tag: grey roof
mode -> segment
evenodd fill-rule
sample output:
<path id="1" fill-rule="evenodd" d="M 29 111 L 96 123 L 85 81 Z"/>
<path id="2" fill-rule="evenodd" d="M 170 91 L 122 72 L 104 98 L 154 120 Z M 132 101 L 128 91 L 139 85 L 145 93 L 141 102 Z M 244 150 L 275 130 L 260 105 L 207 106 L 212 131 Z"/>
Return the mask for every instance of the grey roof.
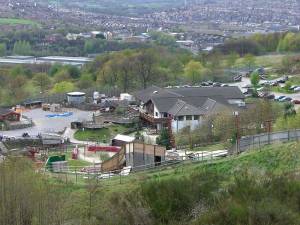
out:
<path id="1" fill-rule="evenodd" d="M 205 112 L 196 107 L 189 104 L 181 100 L 178 100 L 168 112 L 170 114 L 174 116 L 194 115 L 201 115 L 205 114 Z"/>
<path id="2" fill-rule="evenodd" d="M 227 99 L 238 99 L 242 98 L 244 99 L 245 97 L 239 88 L 239 87 L 234 86 L 231 86 L 227 87 L 198 87 L 178 88 L 174 88 L 168 89 L 169 91 L 182 95 L 186 97 L 199 97 L 199 96 L 203 97 L 222 96 Z"/>
<path id="3" fill-rule="evenodd" d="M 4 108 L 0 108 L 0 115 L 6 115 L 12 112 L 12 110 L 10 109 Z"/>
<path id="4" fill-rule="evenodd" d="M 238 87 L 199 87 L 177 88 L 164 89 L 154 86 L 148 88 L 135 94 L 136 98 L 140 100 L 145 103 L 151 101 L 155 104 L 156 108 L 161 112 L 167 112 L 173 115 L 200 115 L 205 114 L 214 110 L 218 107 L 218 108 L 225 107 L 230 105 L 228 101 L 230 99 L 244 99 L 245 97 L 241 91 Z"/>

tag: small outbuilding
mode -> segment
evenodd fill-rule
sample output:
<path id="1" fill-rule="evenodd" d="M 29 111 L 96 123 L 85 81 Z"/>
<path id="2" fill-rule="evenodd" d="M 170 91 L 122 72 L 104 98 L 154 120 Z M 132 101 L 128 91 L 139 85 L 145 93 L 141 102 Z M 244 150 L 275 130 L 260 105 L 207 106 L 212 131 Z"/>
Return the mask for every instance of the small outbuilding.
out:
<path id="1" fill-rule="evenodd" d="M 118 134 L 112 141 L 112 146 L 119 146 L 121 147 L 127 144 L 128 143 L 130 143 L 134 141 L 135 139 L 135 137 L 133 137 L 125 135 Z"/>
<path id="2" fill-rule="evenodd" d="M 67 99 L 68 103 L 74 105 L 78 105 L 84 103 L 86 100 L 86 93 L 82 92 L 69 92 L 71 93 L 67 93 Z"/>
<path id="3" fill-rule="evenodd" d="M 20 121 L 21 115 L 21 114 L 14 111 L 10 109 L 2 108 L 0 108 L 0 121 L 8 121 L 13 122 Z"/>

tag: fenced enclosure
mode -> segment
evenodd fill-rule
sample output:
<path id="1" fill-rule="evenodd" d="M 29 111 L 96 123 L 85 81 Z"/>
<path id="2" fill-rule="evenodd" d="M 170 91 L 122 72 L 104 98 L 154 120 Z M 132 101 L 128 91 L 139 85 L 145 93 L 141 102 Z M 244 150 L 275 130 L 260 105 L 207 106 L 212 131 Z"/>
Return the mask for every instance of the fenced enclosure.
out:
<path id="1" fill-rule="evenodd" d="M 282 131 L 276 132 L 264 133 L 255 135 L 242 137 L 239 142 L 238 147 L 236 144 L 234 147 L 231 153 L 235 153 L 233 151 L 244 152 L 248 150 L 262 147 L 266 145 L 272 144 L 277 142 L 298 141 L 300 138 L 300 129 L 295 129 L 293 130 Z"/>

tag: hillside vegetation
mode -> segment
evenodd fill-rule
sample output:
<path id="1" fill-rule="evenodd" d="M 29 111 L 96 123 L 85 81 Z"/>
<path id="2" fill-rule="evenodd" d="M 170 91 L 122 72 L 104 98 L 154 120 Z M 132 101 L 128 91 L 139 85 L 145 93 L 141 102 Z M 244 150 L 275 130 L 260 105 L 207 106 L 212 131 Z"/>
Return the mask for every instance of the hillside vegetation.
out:
<path id="1" fill-rule="evenodd" d="M 95 183 L 91 180 L 83 186 L 67 184 L 51 179 L 49 184 L 42 176 L 35 174 L 29 163 L 22 160 L 10 159 L 0 166 L 0 202 L 2 209 L 0 219 L 0 224 L 18 224 L 17 221 L 23 221 L 25 214 L 27 219 L 26 224 L 80 224 L 84 225 L 113 224 L 241 224 L 300 224 L 300 218 L 300 193 L 300 182 L 298 172 L 300 165 L 300 143 L 294 142 L 269 146 L 234 157 L 227 158 L 206 164 L 191 162 L 170 168 L 137 173 L 123 179 L 120 185 L 119 178 Z M 59 193 L 59 202 L 51 203 L 53 193 Z M 50 204 L 51 210 L 43 211 L 44 204 Z M 12 198 L 12 191 L 17 191 L 17 198 Z M 48 219 L 57 214 L 57 220 L 53 221 Z M 35 182 L 25 182 L 27 177 Z M 31 189 L 35 190 L 33 194 L 29 194 Z M 19 210 L 11 210 L 15 208 Z"/>

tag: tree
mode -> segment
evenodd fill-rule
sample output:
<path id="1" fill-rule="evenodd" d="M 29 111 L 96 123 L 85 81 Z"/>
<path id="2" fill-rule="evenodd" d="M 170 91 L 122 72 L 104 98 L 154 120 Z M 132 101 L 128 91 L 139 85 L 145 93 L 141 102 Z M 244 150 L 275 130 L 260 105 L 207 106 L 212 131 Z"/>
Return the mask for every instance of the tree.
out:
<path id="1" fill-rule="evenodd" d="M 150 81 L 155 79 L 155 75 L 154 73 L 157 60 L 155 56 L 155 52 L 153 50 L 149 49 L 145 50 L 143 50 L 136 55 L 134 64 L 135 66 L 135 72 L 142 85 L 143 89 L 147 88 L 148 85 Z"/>
<path id="2" fill-rule="evenodd" d="M 15 43 L 13 49 L 13 53 L 16 55 L 31 55 L 32 52 L 30 43 L 26 41 L 18 41 L 16 42 Z"/>
<path id="3" fill-rule="evenodd" d="M 134 58 L 131 53 L 128 52 L 124 55 L 120 56 L 116 63 L 116 67 L 117 67 L 119 71 L 118 76 L 118 82 L 123 91 L 126 93 L 130 87 L 131 86 L 133 85 L 134 81 L 132 78 L 133 70 L 133 62 Z"/>
<path id="4" fill-rule="evenodd" d="M 193 84 L 200 81 L 203 77 L 203 74 L 204 68 L 201 63 L 193 60 L 191 60 L 186 66 L 184 70 L 184 73 L 185 75 L 189 80 Z"/>
<path id="5" fill-rule="evenodd" d="M 296 111 L 294 106 L 295 105 L 289 102 L 288 102 L 284 104 L 284 118 L 286 119 L 288 117 L 294 116 L 296 115 Z"/>
<path id="6" fill-rule="evenodd" d="M 44 93 L 44 92 L 51 84 L 51 80 L 47 74 L 43 73 L 39 73 L 35 75 L 33 79 L 34 84 L 38 87 L 39 87 L 41 92 Z"/>
<path id="7" fill-rule="evenodd" d="M 1 43 L 0 46 L 0 56 L 2 57 L 6 55 L 7 47 L 5 43 Z"/>
<path id="8" fill-rule="evenodd" d="M 52 91 L 54 93 L 66 93 L 74 90 L 75 88 L 74 84 L 71 82 L 65 81 L 61 81 L 63 82 L 56 83 L 53 88 Z"/>
<path id="9" fill-rule="evenodd" d="M 251 83 L 254 87 L 255 88 L 257 88 L 258 85 L 260 80 L 260 76 L 258 72 L 253 72 L 251 75 L 251 79 L 250 77 Z"/>
<path id="10" fill-rule="evenodd" d="M 158 138 L 157 139 L 157 144 L 160 145 L 164 146 L 168 149 L 171 149 L 171 145 L 169 136 L 168 131 L 167 129 L 162 129 Z"/>
<path id="11" fill-rule="evenodd" d="M 235 64 L 237 60 L 239 57 L 239 55 L 235 52 L 231 52 L 230 54 L 226 59 L 226 65 L 230 68 L 232 68 Z"/>
<path id="12" fill-rule="evenodd" d="M 77 84 L 77 87 L 81 89 L 86 89 L 91 87 L 94 86 L 94 82 L 93 78 L 91 74 L 85 73 L 87 74 L 83 74 L 80 78 Z"/>
<path id="13" fill-rule="evenodd" d="M 67 68 L 62 68 L 55 74 L 54 78 L 55 82 L 59 82 L 72 80 L 71 79 L 71 77 L 69 72 Z"/>
<path id="14" fill-rule="evenodd" d="M 256 61 L 254 56 L 251 54 L 246 54 L 243 60 L 244 65 L 248 67 L 249 70 L 251 70 L 254 65 L 255 67 L 255 61 Z"/>

